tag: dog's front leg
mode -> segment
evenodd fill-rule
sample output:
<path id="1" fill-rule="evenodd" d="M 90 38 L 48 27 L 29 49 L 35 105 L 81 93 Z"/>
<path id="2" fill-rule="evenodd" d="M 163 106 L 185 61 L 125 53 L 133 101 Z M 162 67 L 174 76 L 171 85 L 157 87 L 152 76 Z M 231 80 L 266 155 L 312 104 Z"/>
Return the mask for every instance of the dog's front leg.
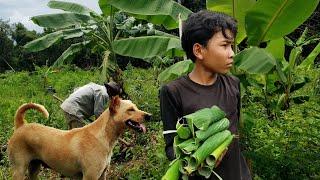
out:
<path id="1" fill-rule="evenodd" d="M 83 180 L 105 180 L 106 178 L 108 166 L 107 165 L 104 169 L 103 167 L 96 169 L 90 169 L 86 171 L 85 169 L 85 172 L 83 174 Z"/>
<path id="2" fill-rule="evenodd" d="M 99 179 L 100 180 L 106 180 L 107 170 L 109 168 L 106 167 L 103 172 Z"/>
<path id="3" fill-rule="evenodd" d="M 98 174 L 94 174 L 90 173 L 92 174 L 84 174 L 83 176 L 83 180 L 98 180 L 99 176 L 96 175 Z"/>

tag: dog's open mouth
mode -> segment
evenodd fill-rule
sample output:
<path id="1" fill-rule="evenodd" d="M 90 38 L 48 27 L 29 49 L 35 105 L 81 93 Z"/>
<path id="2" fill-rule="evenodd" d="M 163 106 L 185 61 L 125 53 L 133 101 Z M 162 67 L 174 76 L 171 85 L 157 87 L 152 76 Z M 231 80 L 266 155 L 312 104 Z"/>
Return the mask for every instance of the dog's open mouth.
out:
<path id="1" fill-rule="evenodd" d="M 127 126 L 128 126 L 133 129 L 139 132 L 141 132 L 145 133 L 146 131 L 146 127 L 142 124 L 135 121 L 128 119 L 130 120 L 128 120 L 125 122 Z"/>

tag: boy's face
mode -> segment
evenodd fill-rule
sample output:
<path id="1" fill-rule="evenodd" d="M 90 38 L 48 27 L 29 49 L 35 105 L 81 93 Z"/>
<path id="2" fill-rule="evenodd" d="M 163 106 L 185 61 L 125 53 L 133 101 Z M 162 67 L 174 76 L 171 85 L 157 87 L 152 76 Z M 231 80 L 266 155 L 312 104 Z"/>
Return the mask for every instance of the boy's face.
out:
<path id="1" fill-rule="evenodd" d="M 215 33 L 211 39 L 208 42 L 206 47 L 200 45 L 200 49 L 198 56 L 195 54 L 197 58 L 197 59 L 204 68 L 206 71 L 214 73 L 226 74 L 229 71 L 233 64 L 233 59 L 234 53 L 232 47 L 233 42 L 234 40 L 233 35 L 230 30 L 226 30 L 225 32 L 228 38 L 229 37 L 233 37 L 229 39 L 223 36 L 222 31 Z"/>

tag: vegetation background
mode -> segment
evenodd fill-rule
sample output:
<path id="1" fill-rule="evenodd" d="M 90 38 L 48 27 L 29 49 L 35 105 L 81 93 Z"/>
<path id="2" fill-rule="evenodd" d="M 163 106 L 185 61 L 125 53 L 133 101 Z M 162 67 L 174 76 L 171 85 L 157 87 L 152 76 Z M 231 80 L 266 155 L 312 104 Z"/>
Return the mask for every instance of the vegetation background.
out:
<path id="1" fill-rule="evenodd" d="M 289 101 L 288 107 L 284 106 L 280 109 L 275 108 L 279 98 L 279 92 L 263 90 L 268 86 L 260 83 L 265 76 L 249 75 L 243 76 L 252 80 L 242 96 L 241 142 L 244 154 L 249 164 L 254 179 L 320 179 L 320 80 L 319 57 L 317 57 L 311 68 L 296 68 L 292 70 L 295 77 L 306 77 L 307 79 L 300 88 L 292 92 L 291 97 L 300 97 Z M 56 31 L 47 27 L 43 33 L 28 30 L 21 24 L 12 24 L 6 21 L 0 20 L 0 130 L 0 179 L 11 179 L 11 171 L 5 150 L 5 146 L 13 131 L 13 120 L 16 109 L 22 104 L 28 102 L 34 102 L 42 104 L 47 108 L 50 114 L 49 119 L 44 119 L 38 112 L 32 111 L 28 112 L 26 119 L 30 122 L 36 122 L 61 129 L 66 129 L 64 118 L 59 106 L 60 102 L 53 98 L 53 93 L 64 99 L 76 88 L 89 82 L 101 82 L 101 65 L 104 61 L 104 55 L 89 47 L 84 48 L 65 65 L 58 68 L 50 67 L 70 45 L 84 41 L 80 37 L 59 42 L 46 49 L 36 52 L 30 52 L 23 48 L 26 43 Z M 170 163 L 165 157 L 162 133 L 162 123 L 160 119 L 158 91 L 161 84 L 158 80 L 159 73 L 180 59 L 171 58 L 153 59 L 152 60 L 121 56 L 117 56 L 117 62 L 122 72 L 123 85 L 128 95 L 140 108 L 153 114 L 152 120 L 145 123 L 148 130 L 146 134 L 139 134 L 127 130 L 123 138 L 134 143 L 135 147 L 127 148 L 116 145 L 110 169 L 110 179 L 161 179 Z M 307 37 L 319 37 L 320 22 L 319 4 L 308 20 L 287 36 L 295 43 L 299 40 L 306 27 L 308 27 Z M 133 25 L 122 31 L 121 37 L 139 36 L 147 33 L 146 21 L 136 20 Z M 197 1 L 179 1 L 186 7 L 195 12 L 206 7 L 206 1 L 201 0 Z M 318 39 L 314 42 L 303 46 L 300 61 L 309 55 L 317 45 Z M 41 172 L 41 179 L 58 179 L 60 175 L 44 168 Z M 287 43 L 284 56 L 288 58 L 294 48 Z M 176 29 L 166 32 L 177 35 Z M 156 26 L 157 29 L 164 30 L 163 26 Z M 245 44 L 239 44 L 239 48 L 248 46 Z M 141 27 L 137 31 L 138 23 Z M 244 74 L 239 74 L 240 79 Z M 262 42 L 261 47 L 266 46 Z M 128 18 L 121 15 L 117 18 L 123 17 Z"/>

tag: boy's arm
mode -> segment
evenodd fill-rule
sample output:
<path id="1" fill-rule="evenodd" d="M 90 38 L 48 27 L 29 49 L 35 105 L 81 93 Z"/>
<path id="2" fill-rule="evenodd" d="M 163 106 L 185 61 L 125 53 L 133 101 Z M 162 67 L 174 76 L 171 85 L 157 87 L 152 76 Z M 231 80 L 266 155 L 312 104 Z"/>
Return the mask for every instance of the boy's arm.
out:
<path id="1" fill-rule="evenodd" d="M 160 90 L 160 107 L 161 119 L 163 122 L 163 129 L 164 131 L 171 130 L 175 130 L 176 128 L 176 124 L 178 117 L 177 105 L 176 101 L 174 97 L 170 92 L 167 86 L 163 86 Z M 173 141 L 176 134 L 177 133 L 167 133 L 169 134 L 164 134 L 164 139 L 166 144 L 165 148 L 166 154 L 169 160 L 173 160 L 175 157 L 173 149 Z"/>

